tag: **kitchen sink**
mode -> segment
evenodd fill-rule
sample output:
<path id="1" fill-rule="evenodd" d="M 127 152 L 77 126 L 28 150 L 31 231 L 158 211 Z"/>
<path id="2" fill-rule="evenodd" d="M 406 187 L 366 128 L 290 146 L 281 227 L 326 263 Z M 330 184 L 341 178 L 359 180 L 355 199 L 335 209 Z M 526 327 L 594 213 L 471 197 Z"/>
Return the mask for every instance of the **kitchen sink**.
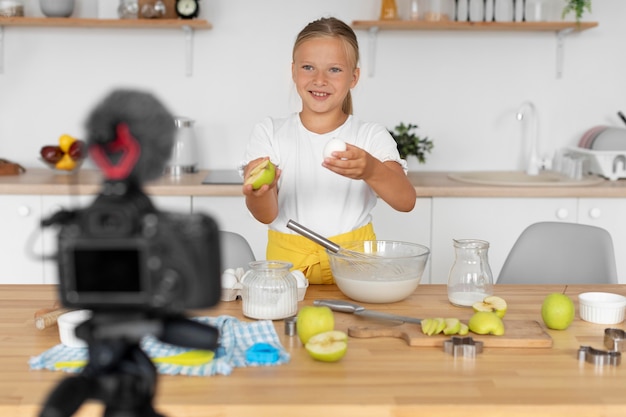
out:
<path id="1" fill-rule="evenodd" d="M 552 171 L 542 171 L 537 175 L 529 175 L 523 171 L 468 171 L 466 172 L 455 172 L 448 174 L 448 178 L 458 181 L 473 184 L 497 186 L 513 186 L 536 187 L 556 187 L 579 186 L 588 186 L 600 184 L 606 180 L 598 176 L 585 176 L 581 179 L 573 179 L 560 173 Z"/>

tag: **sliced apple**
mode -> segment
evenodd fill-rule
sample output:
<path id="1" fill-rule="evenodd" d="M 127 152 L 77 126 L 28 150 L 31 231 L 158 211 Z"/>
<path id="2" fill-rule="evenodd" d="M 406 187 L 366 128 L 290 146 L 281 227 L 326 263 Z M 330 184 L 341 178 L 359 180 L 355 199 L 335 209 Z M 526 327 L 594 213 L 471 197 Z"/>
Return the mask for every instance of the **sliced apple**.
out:
<path id="1" fill-rule="evenodd" d="M 347 343 L 348 337 L 346 333 L 336 330 L 324 332 L 311 337 L 305 345 L 305 348 L 313 359 L 324 362 L 336 362 L 345 356 L 347 349 Z"/>
<path id="2" fill-rule="evenodd" d="M 464 323 L 460 323 L 460 328 L 457 334 L 461 336 L 464 336 L 468 334 L 469 332 L 469 326 Z"/>
<path id="3" fill-rule="evenodd" d="M 447 318 L 443 321 L 445 322 L 445 327 L 442 332 L 446 335 L 452 335 L 456 334 L 460 331 L 461 327 L 461 323 L 459 319 L 457 318 Z"/>
<path id="4" fill-rule="evenodd" d="M 472 305 L 474 312 L 494 312 L 498 317 L 503 318 L 507 311 L 507 302 L 503 298 L 496 296 L 486 296 L 481 303 L 480 301 Z"/>
<path id="5" fill-rule="evenodd" d="M 244 185 L 252 184 L 252 188 L 256 190 L 260 188 L 264 185 L 270 185 L 274 181 L 275 177 L 275 165 L 269 160 L 264 160 L 252 168 L 244 182 Z"/>

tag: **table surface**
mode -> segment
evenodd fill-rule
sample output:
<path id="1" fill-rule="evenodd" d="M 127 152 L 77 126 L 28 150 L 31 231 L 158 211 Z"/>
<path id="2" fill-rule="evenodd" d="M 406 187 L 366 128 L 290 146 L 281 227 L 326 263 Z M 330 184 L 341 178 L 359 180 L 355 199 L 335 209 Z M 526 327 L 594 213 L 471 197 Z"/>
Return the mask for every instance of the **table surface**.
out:
<path id="1" fill-rule="evenodd" d="M 580 320 L 577 313 L 574 323 L 565 331 L 545 330 L 554 339 L 552 348 L 487 348 L 474 358 L 455 357 L 436 347 L 410 347 L 402 340 L 394 338 L 350 339 L 348 353 L 339 363 L 319 363 L 310 358 L 297 338 L 284 335 L 284 321 L 273 322 L 283 344 L 291 356 L 291 362 L 282 366 L 236 368 L 231 375 L 207 377 L 159 376 L 155 405 L 159 411 L 170 417 L 287 416 L 436 416 L 550 416 L 587 417 L 626 416 L 626 365 L 598 367 L 578 360 L 577 351 L 582 344 L 602 349 L 605 327 L 624 328 L 624 323 L 610 326 L 588 323 Z M 56 298 L 55 287 L 43 285 L 0 285 L 0 368 L 3 376 L 0 380 L 0 415 L 16 417 L 36 416 L 47 395 L 67 373 L 29 370 L 28 359 L 59 343 L 57 327 L 39 330 L 34 327 L 33 316 L 36 310 L 53 306 Z M 607 291 L 626 295 L 626 285 L 583 286 L 543 285 L 496 285 L 496 293 L 509 301 L 509 310 L 504 320 L 541 320 L 540 307 L 544 297 L 551 292 L 564 292 L 577 303 L 577 294 L 588 291 Z M 402 302 L 382 305 L 363 305 L 372 309 L 418 317 L 457 317 L 467 321 L 472 309 L 455 307 L 448 302 L 444 285 L 423 285 L 410 297 Z M 315 299 L 346 299 L 334 286 L 310 286 L 300 306 L 312 304 Z M 204 311 L 193 311 L 194 315 L 230 315 L 246 320 L 241 313 L 241 300 L 219 303 L 216 308 Z M 367 319 L 344 313 L 335 313 L 336 328 L 342 330 L 355 325 L 371 324 Z M 97 403 L 84 404 L 75 416 L 100 416 L 103 408 Z"/>

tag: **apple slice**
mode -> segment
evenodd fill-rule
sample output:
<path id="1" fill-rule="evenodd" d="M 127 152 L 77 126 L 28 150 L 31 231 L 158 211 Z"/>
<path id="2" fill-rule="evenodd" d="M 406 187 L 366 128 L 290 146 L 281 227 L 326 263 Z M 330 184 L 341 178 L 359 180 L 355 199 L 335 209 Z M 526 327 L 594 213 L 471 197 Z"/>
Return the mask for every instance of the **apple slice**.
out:
<path id="1" fill-rule="evenodd" d="M 244 186 L 245 185 L 251 184 L 253 189 L 256 190 L 260 188 L 264 185 L 270 185 L 274 181 L 275 177 L 275 165 L 268 159 L 261 162 L 252 168 L 244 182 Z"/>
<path id="2" fill-rule="evenodd" d="M 503 318 L 507 311 L 507 302 L 503 298 L 496 296 L 486 296 L 481 303 L 480 301 L 472 305 L 473 309 L 476 312 L 482 311 L 483 312 L 494 312 L 498 317 Z"/>
<path id="3" fill-rule="evenodd" d="M 458 333 L 461 329 L 461 323 L 459 319 L 455 318 L 446 318 L 444 321 L 446 326 L 443 330 L 444 335 L 453 335 Z"/>
<path id="4" fill-rule="evenodd" d="M 335 362 L 343 358 L 347 351 L 347 341 L 348 337 L 346 333 L 336 330 L 331 330 L 333 331 L 323 332 L 311 337 L 305 345 L 305 348 L 313 359 L 324 362 Z"/>

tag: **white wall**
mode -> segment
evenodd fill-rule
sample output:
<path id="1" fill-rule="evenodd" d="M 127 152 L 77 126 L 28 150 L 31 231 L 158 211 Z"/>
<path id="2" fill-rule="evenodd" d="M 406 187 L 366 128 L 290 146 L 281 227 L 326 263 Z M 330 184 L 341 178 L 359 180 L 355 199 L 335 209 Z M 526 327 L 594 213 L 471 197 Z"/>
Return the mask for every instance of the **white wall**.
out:
<path id="1" fill-rule="evenodd" d="M 377 19 L 381 0 L 201 0 L 202 16 L 213 24 L 213 30 L 195 32 L 193 77 L 185 77 L 183 32 L 178 30 L 102 29 L 4 27 L 4 73 L 0 75 L 0 157 L 14 160 L 28 167 L 42 167 L 37 155 L 41 145 L 55 143 L 61 133 L 83 136 L 83 122 L 91 107 L 113 87 L 133 87 L 152 90 L 174 113 L 196 118 L 202 168 L 229 168 L 238 165 L 252 125 L 266 115 L 281 116 L 298 108 L 290 77 L 291 48 L 297 33 L 306 23 L 321 16 L 334 15 L 347 21 Z M 355 91 L 355 113 L 363 119 L 378 121 L 391 128 L 401 121 L 419 123 L 421 133 L 435 140 L 435 150 L 421 170 L 515 169 L 519 156 L 521 128 L 514 116 L 519 105 L 527 98 L 535 102 L 541 118 L 540 135 L 546 150 L 575 144 L 585 130 L 599 123 L 624 127 L 615 112 L 626 111 L 626 56 L 623 52 L 626 39 L 626 1 L 614 0 L 593 1 L 593 14 L 584 19 L 600 22 L 598 27 L 566 38 L 564 78 L 556 79 L 556 36 L 550 32 L 528 32 L 384 31 L 378 34 L 375 77 L 367 77 L 370 52 L 367 32 L 360 30 L 363 76 Z M 27 13 L 40 15 L 37 0 L 27 0 Z M 76 0 L 84 3 L 80 9 L 86 17 L 94 7 L 92 0 Z M 117 4 L 118 0 L 100 0 L 100 7 Z M 409 0 L 398 0 L 402 10 Z"/>

